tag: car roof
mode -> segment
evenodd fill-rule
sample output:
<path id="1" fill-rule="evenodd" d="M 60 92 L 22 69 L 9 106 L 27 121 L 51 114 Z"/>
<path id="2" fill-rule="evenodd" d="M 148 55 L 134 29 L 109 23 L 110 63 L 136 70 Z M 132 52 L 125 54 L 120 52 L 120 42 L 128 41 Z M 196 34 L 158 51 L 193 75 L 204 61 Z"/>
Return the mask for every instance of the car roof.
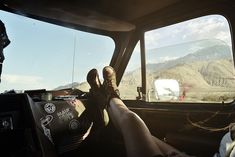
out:
<path id="1" fill-rule="evenodd" d="M 220 14 L 227 18 L 232 30 L 234 27 L 234 18 L 235 0 L 19 0 L 2 0 L 0 3 L 0 8 L 6 11 L 43 21 L 71 28 L 82 31 L 109 36 L 115 41 L 115 49 L 109 65 L 113 66 L 117 73 L 117 83 L 119 83 L 128 63 L 135 46 L 140 39 L 143 39 L 143 35 L 146 31 L 159 28 L 187 20 L 207 15 L 216 14 Z M 231 32 L 231 37 L 235 36 L 235 32 Z"/>
<path id="2" fill-rule="evenodd" d="M 105 35 L 113 34 L 117 32 L 129 32 L 138 29 L 147 30 L 152 28 L 150 27 L 159 27 L 194 17 L 209 11 L 213 14 L 212 8 L 221 7 L 232 1 L 226 0 L 186 0 L 117 0 L 53 0 L 13 0 L 3 0 L 1 7 L 4 10 L 12 12 L 44 21 L 78 29 L 89 32 L 93 32 L 99 34 L 107 34 Z"/>

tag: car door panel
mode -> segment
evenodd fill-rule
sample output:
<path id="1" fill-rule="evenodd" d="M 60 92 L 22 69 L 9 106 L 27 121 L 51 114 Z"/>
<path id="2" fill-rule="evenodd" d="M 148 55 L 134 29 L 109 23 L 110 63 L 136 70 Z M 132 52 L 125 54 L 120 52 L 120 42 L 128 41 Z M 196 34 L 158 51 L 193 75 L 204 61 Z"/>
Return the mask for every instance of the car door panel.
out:
<path id="1" fill-rule="evenodd" d="M 176 148 L 189 154 L 200 156 L 212 156 L 218 149 L 220 141 L 222 137 L 228 130 L 228 125 L 233 122 L 233 118 L 235 114 L 233 110 L 233 105 L 211 104 L 205 104 L 175 103 L 151 103 L 142 101 L 128 100 L 130 101 L 125 101 L 126 105 L 133 111 L 137 113 L 145 122 L 149 128 L 152 134 L 157 137 L 176 147 Z"/>

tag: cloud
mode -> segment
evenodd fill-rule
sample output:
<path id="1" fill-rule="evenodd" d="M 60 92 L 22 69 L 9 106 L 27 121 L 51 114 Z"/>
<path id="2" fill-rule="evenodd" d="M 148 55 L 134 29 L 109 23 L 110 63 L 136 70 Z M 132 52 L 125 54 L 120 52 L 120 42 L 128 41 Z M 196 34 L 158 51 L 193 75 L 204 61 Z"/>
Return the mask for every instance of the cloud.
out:
<path id="1" fill-rule="evenodd" d="M 221 40 L 230 45 L 231 45 L 231 38 L 227 21 L 226 20 L 226 19 L 220 16 L 210 16 L 208 17 L 200 18 L 193 20 L 192 20 L 185 25 L 184 27 L 184 31 L 185 33 L 183 37 L 183 40 L 192 40 L 211 39 L 217 39 Z"/>
<path id="2" fill-rule="evenodd" d="M 13 89 L 19 90 L 34 89 L 40 89 L 45 87 L 45 85 L 43 85 L 43 81 L 44 82 L 42 77 L 29 75 L 24 75 L 8 74 L 4 74 L 2 77 L 2 85 L 1 91 Z"/>
<path id="3" fill-rule="evenodd" d="M 9 83 L 13 83 L 26 84 L 24 83 L 31 84 L 35 84 L 42 80 L 42 78 L 37 76 L 33 76 L 21 75 L 10 74 L 6 74 L 4 75 L 3 76 L 3 80 Z"/>
<path id="4" fill-rule="evenodd" d="M 174 60 L 180 57 L 166 56 L 161 56 L 163 57 L 157 56 L 159 57 L 155 56 L 151 56 L 153 57 L 148 58 L 147 64 L 150 64 L 163 63 L 167 61 Z"/>
<path id="5" fill-rule="evenodd" d="M 177 59 L 178 57 L 165 56 L 163 57 L 158 58 L 161 60 L 158 62 L 163 62 Z"/>
<path id="6" fill-rule="evenodd" d="M 203 47 L 196 44 L 194 45 L 193 45 L 187 50 L 190 52 L 195 52 L 203 48 Z"/>
<path id="7" fill-rule="evenodd" d="M 162 37 L 161 35 L 162 35 L 160 31 L 159 32 L 153 31 L 149 31 L 151 32 L 147 32 L 145 35 L 145 39 L 146 41 L 145 43 L 147 48 L 151 47 L 150 48 L 154 46 L 155 47 L 159 46 L 159 41 L 160 41 Z"/>
<path id="8" fill-rule="evenodd" d="M 223 41 L 227 44 L 231 46 L 231 39 L 230 34 L 229 36 L 227 32 L 222 32 L 222 31 L 218 33 L 217 33 L 215 37 L 217 39 L 219 39 Z"/>
<path id="9" fill-rule="evenodd" d="M 149 49 L 157 48 L 172 45 L 183 43 L 200 40 L 207 39 L 217 39 L 221 40 L 227 44 L 231 46 L 231 37 L 229 27 L 227 20 L 223 17 L 218 15 L 210 15 L 212 16 L 208 16 L 202 17 L 184 22 L 177 24 L 165 27 L 151 31 L 145 33 L 146 44 L 146 48 Z"/>

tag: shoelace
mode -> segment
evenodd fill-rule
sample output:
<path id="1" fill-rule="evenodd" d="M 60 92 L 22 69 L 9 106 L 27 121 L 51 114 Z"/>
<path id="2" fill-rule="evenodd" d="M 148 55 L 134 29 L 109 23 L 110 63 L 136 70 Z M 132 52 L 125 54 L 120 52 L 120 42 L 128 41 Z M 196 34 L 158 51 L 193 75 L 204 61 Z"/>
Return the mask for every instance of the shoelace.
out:
<path id="1" fill-rule="evenodd" d="M 110 79 L 105 81 L 107 93 L 107 98 L 108 96 L 107 101 L 107 106 L 109 106 L 109 103 L 112 98 L 119 98 L 120 100 L 120 94 L 118 89 L 115 84 L 114 79 Z"/>

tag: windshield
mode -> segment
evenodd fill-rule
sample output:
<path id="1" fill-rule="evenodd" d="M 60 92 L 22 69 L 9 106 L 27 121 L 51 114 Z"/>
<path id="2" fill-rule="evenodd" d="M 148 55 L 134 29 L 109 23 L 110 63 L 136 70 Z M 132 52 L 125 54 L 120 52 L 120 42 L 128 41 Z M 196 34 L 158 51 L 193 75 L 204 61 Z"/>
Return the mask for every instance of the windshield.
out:
<path id="1" fill-rule="evenodd" d="M 86 91 L 88 90 L 88 86 L 86 83 L 86 75 L 89 70 L 93 68 L 97 68 L 100 71 L 104 66 L 109 64 L 114 50 L 114 43 L 112 39 L 108 37 L 84 32 L 79 31 L 39 21 L 25 17 L 2 11 L 0 11 L 0 19 L 5 25 L 8 37 L 11 42 L 3 51 L 5 58 L 3 65 L 0 88 L 0 92 L 3 92 L 11 90 L 26 90 L 45 89 L 49 90 L 74 87 Z"/>

